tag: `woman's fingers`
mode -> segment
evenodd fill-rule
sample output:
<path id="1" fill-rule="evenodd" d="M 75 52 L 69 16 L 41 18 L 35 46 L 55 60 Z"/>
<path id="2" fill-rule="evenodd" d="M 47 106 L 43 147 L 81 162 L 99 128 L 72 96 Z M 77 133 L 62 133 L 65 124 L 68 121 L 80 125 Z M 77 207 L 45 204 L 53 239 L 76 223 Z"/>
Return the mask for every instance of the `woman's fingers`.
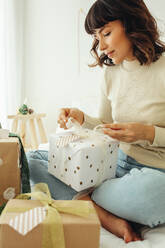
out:
<path id="1" fill-rule="evenodd" d="M 103 127 L 105 128 L 109 128 L 113 130 L 120 130 L 124 128 L 125 128 L 125 124 L 123 123 L 117 124 L 119 123 L 111 123 L 109 124 L 104 124 Z"/>
<path id="2" fill-rule="evenodd" d="M 115 139 L 120 140 L 123 138 L 125 132 L 122 130 L 113 130 L 109 128 L 103 128 L 104 135 L 105 134 L 106 134 Z"/>
<path id="3" fill-rule="evenodd" d="M 64 108 L 60 109 L 60 111 L 59 118 L 62 119 L 67 119 L 67 117 L 68 117 L 70 113 L 70 109 L 68 108 Z"/>
<path id="4" fill-rule="evenodd" d="M 66 121 L 65 121 L 62 119 L 58 119 L 58 121 L 57 121 L 60 127 L 61 128 L 65 128 L 66 130 Z"/>
<path id="5" fill-rule="evenodd" d="M 104 133 L 108 135 L 113 138 L 117 139 L 124 142 L 130 143 L 135 142 L 139 140 L 144 140 L 146 139 L 144 134 L 146 133 L 146 127 L 144 124 L 138 123 L 121 123 L 117 124 L 110 124 L 104 125 Z"/>
<path id="6" fill-rule="evenodd" d="M 67 123 L 70 111 L 70 109 L 68 108 L 63 109 L 65 108 L 63 108 L 61 109 L 60 110 L 59 116 L 57 121 L 60 126 L 60 128 L 62 128 L 67 129 L 66 124 Z"/>

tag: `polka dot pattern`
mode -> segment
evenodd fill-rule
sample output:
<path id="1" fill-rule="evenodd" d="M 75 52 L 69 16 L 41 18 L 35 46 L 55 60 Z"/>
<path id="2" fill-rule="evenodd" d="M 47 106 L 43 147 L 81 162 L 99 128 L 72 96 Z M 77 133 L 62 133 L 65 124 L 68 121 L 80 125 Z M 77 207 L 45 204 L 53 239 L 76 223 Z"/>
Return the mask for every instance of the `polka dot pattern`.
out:
<path id="1" fill-rule="evenodd" d="M 58 147 L 56 142 L 57 138 L 53 135 L 50 139 L 49 164 L 48 169 L 49 173 L 50 173 L 74 189 L 79 192 L 85 189 L 99 185 L 103 181 L 109 178 L 114 178 L 115 174 L 117 158 L 119 143 L 116 141 L 111 141 L 104 135 L 103 139 L 95 140 L 88 138 L 74 141 L 64 147 Z"/>

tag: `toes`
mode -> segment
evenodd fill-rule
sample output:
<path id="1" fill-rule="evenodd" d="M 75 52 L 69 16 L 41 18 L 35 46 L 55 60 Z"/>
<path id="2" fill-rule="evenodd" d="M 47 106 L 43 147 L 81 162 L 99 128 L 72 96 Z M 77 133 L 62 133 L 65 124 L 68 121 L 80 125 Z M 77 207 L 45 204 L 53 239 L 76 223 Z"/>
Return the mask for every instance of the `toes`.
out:
<path id="1" fill-rule="evenodd" d="M 134 239 L 133 237 L 133 241 L 142 241 L 143 239 L 135 234 Z"/>
<path id="2" fill-rule="evenodd" d="M 125 243 L 129 243 L 129 242 L 133 241 L 133 236 L 130 232 L 126 231 L 125 231 L 124 235 L 124 239 Z"/>
<path id="3" fill-rule="evenodd" d="M 136 233 L 130 230 L 125 230 L 124 234 L 124 238 L 123 236 L 125 243 L 128 243 L 134 241 L 142 241 L 142 238 Z"/>

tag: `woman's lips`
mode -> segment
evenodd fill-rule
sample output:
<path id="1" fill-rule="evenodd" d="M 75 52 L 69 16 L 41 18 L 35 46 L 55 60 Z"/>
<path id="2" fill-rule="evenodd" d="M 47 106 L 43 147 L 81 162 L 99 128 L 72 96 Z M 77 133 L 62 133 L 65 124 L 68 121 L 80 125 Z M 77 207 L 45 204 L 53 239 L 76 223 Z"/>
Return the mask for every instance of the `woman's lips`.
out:
<path id="1" fill-rule="evenodd" d="M 113 51 L 107 54 L 108 57 L 113 57 L 114 53 L 114 49 Z"/>

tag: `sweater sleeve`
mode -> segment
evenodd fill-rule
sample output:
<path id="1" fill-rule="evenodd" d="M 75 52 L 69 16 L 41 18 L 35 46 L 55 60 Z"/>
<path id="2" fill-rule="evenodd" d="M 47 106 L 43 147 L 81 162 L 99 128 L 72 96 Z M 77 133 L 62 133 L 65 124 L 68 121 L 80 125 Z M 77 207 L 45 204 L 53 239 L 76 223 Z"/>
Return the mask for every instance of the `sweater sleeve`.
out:
<path id="1" fill-rule="evenodd" d="M 156 126 L 154 126 L 155 128 L 155 135 L 154 140 L 152 144 L 150 144 L 150 146 L 155 147 L 165 147 L 165 128 Z"/>
<path id="2" fill-rule="evenodd" d="M 103 78 L 100 89 L 99 104 L 98 115 L 99 116 L 95 118 L 95 117 L 90 116 L 85 113 L 84 114 L 84 122 L 82 126 L 86 128 L 92 129 L 96 126 L 100 124 L 107 123 L 111 123 L 113 122 L 112 117 L 112 113 L 111 102 L 108 98 L 108 93 L 107 86 L 109 82 L 110 84 L 107 74 L 107 69 L 105 69 L 103 74 Z"/>

